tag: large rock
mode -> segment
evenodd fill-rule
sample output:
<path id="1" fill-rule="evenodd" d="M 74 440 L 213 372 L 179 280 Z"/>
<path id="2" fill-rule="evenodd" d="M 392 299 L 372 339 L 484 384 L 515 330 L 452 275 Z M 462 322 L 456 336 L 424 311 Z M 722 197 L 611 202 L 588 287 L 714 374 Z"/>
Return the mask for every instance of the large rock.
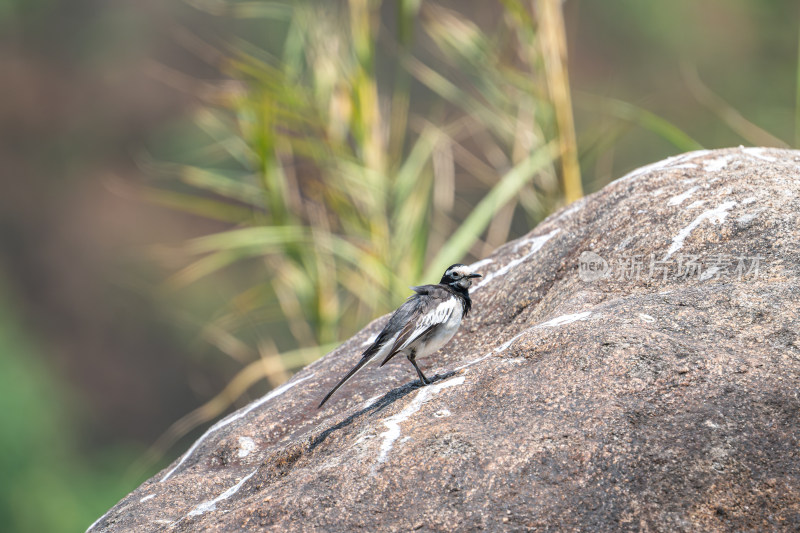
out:
<path id="1" fill-rule="evenodd" d="M 614 530 L 800 530 L 800 332 L 798 282 L 800 223 L 800 151 L 742 148 L 685 154 L 636 171 L 549 218 L 527 236 L 506 245 L 477 265 L 486 278 L 473 290 L 474 312 L 445 350 L 420 363 L 429 375 L 440 374 L 435 384 L 422 388 L 405 360 L 363 370 L 320 411 L 315 407 L 331 386 L 356 362 L 363 347 L 384 323 L 384 317 L 262 399 L 218 422 L 172 466 L 128 495 L 94 525 L 93 531 L 245 531 Z"/>

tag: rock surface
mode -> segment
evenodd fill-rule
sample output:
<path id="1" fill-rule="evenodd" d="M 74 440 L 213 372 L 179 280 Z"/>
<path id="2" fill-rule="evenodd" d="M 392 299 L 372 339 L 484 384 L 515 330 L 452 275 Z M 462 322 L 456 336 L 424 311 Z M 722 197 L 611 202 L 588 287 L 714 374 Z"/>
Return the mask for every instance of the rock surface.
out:
<path id="1" fill-rule="evenodd" d="M 473 291 L 474 311 L 448 346 L 420 364 L 429 376 L 440 375 L 435 384 L 421 388 L 406 360 L 367 368 L 341 389 L 321 411 L 315 407 L 330 387 L 354 364 L 368 339 L 380 329 L 386 317 L 376 320 L 348 342 L 260 400 L 216 423 L 181 459 L 123 499 L 92 527 L 92 531 L 419 531 L 638 530 L 691 531 L 800 529 L 800 290 L 800 152 L 752 148 L 692 152 L 637 170 L 546 220 L 526 237 L 506 245 L 476 265 L 485 277 Z"/>

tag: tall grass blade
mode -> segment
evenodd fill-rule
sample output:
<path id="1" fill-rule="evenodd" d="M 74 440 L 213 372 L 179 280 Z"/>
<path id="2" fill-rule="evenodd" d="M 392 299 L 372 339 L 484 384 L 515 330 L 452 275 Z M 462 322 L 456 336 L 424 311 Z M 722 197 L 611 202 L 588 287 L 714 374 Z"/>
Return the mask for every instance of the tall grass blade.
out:
<path id="1" fill-rule="evenodd" d="M 674 146 L 680 151 L 691 151 L 704 148 L 701 144 L 678 127 L 662 117 L 627 102 L 615 99 L 582 93 L 578 93 L 579 103 L 589 109 L 606 113 L 611 116 L 637 125 L 659 136 Z"/>
<path id="2" fill-rule="evenodd" d="M 551 163 L 557 156 L 557 145 L 552 142 L 540 148 L 505 174 L 498 183 L 479 203 L 440 250 L 429 264 L 424 277 L 428 279 L 434 278 L 450 264 L 463 257 L 478 239 L 489 224 L 497 211 L 513 198 L 525 184 L 531 180 L 537 172 Z"/>
<path id="3" fill-rule="evenodd" d="M 551 99 L 555 108 L 558 130 L 562 176 L 565 199 L 568 204 L 583 197 L 583 192 L 578 161 L 578 154 L 571 100 L 571 94 L 568 76 L 566 40 L 563 17 L 561 10 L 562 0 L 538 0 L 540 19 L 541 44 L 546 67 L 545 70 Z"/>
<path id="4" fill-rule="evenodd" d="M 749 143 L 758 146 L 771 146 L 789 148 L 788 144 L 745 118 L 741 113 L 712 91 L 703 83 L 695 68 L 683 63 L 682 73 L 688 87 L 697 101 L 704 105 L 717 115 L 730 129 L 739 135 Z"/>

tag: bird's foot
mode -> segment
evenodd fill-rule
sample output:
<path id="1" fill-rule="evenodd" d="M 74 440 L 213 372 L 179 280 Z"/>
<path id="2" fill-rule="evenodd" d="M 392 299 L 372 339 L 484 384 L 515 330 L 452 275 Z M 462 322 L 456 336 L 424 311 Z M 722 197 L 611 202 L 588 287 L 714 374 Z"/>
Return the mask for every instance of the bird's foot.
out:
<path id="1" fill-rule="evenodd" d="M 451 371 L 447 371 L 443 373 L 432 376 L 432 378 L 427 379 L 427 384 L 430 384 L 448 379 L 460 373 L 452 370 Z"/>

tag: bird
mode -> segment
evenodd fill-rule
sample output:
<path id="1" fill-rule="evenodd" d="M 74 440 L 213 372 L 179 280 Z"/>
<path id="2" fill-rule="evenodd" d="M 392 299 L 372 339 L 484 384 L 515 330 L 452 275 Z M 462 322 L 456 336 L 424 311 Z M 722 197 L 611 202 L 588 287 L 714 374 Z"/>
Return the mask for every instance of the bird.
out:
<path id="1" fill-rule="evenodd" d="M 472 284 L 472 280 L 483 276 L 472 271 L 468 266 L 458 263 L 447 268 L 438 284 L 410 287 L 414 292 L 392 315 L 373 343 L 363 352 L 360 360 L 323 399 L 317 408 L 321 408 L 336 391 L 351 378 L 367 363 L 373 360 L 382 359 L 381 367 L 398 354 L 403 354 L 410 361 L 423 385 L 432 383 L 423 373 L 415 361 L 417 356 L 423 357 L 439 350 L 451 339 L 460 326 L 462 320 L 470 311 L 472 302 L 468 291 Z"/>

